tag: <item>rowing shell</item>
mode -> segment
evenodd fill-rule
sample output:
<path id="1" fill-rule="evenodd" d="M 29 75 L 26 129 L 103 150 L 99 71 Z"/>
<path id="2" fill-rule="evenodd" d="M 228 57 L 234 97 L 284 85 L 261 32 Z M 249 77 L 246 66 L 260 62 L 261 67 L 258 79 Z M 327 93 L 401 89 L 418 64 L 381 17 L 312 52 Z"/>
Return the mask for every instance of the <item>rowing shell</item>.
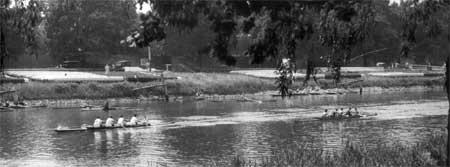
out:
<path id="1" fill-rule="evenodd" d="M 143 124 L 133 125 L 129 125 L 122 127 L 122 126 L 104 127 L 96 127 L 90 126 L 79 128 L 58 128 L 54 129 L 54 131 L 59 132 L 67 132 L 84 131 L 98 130 L 113 129 L 118 129 L 129 128 L 144 127 L 151 126 L 151 124 L 149 123 L 141 123 Z"/>
<path id="2" fill-rule="evenodd" d="M 359 115 L 354 115 L 352 116 L 346 116 L 330 117 L 317 117 L 314 119 L 323 120 L 341 120 L 352 119 L 364 117 L 365 116 Z"/>

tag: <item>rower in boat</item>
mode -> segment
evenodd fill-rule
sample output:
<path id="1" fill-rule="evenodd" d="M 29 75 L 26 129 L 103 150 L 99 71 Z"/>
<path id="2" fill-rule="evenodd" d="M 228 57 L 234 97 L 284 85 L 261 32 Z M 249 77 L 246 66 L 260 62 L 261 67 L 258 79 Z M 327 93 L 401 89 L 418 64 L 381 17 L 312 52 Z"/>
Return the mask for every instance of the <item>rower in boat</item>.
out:
<path id="1" fill-rule="evenodd" d="M 100 118 L 100 117 L 97 116 L 97 117 L 94 121 L 93 127 L 97 128 L 101 127 L 102 121 Z"/>
<path id="2" fill-rule="evenodd" d="M 329 110 L 325 109 L 323 115 L 321 116 L 325 118 L 329 116 L 328 114 L 328 111 Z"/>
<path id="3" fill-rule="evenodd" d="M 338 116 L 344 116 L 344 111 L 342 107 L 338 112 Z"/>
<path id="4" fill-rule="evenodd" d="M 138 121 L 137 119 L 137 115 L 135 113 L 134 115 L 126 125 L 132 125 L 130 126 L 137 125 Z"/>
<path id="5" fill-rule="evenodd" d="M 10 103 L 7 99 L 5 103 L 4 102 L 4 107 L 9 107 L 10 105 Z"/>
<path id="6" fill-rule="evenodd" d="M 349 108 L 346 112 L 345 114 L 347 117 L 351 117 L 352 116 L 351 109 L 352 109 L 350 106 Z"/>
<path id="7" fill-rule="evenodd" d="M 359 113 L 356 107 L 354 107 L 354 111 L 355 115 L 359 115 Z"/>
<path id="8" fill-rule="evenodd" d="M 121 117 L 119 117 L 117 122 L 117 126 L 121 126 L 121 127 L 125 126 L 125 124 L 124 119 L 122 115 L 119 116 Z"/>
<path id="9" fill-rule="evenodd" d="M 332 113 L 332 117 L 337 117 L 338 115 L 338 109 L 337 109 Z"/>
<path id="10" fill-rule="evenodd" d="M 105 126 L 106 127 L 112 127 L 114 124 L 114 120 L 111 115 L 110 117 L 106 119 Z"/>

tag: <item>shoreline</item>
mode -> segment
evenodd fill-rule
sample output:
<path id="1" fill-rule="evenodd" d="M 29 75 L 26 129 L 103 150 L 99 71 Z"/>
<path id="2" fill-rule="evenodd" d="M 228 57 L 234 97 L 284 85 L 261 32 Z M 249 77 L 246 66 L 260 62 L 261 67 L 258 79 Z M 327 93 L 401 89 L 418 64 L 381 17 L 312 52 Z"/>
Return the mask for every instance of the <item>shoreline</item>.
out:
<path id="1" fill-rule="evenodd" d="M 120 101 L 150 101 L 161 100 L 164 93 L 164 88 L 159 81 L 149 82 L 125 82 L 116 83 L 92 82 L 69 83 L 65 82 L 50 83 L 46 82 L 34 82 L 15 84 L 2 84 L 2 90 L 15 90 L 16 93 L 1 96 L 0 98 L 11 100 L 13 99 L 13 94 L 26 101 L 71 101 L 79 99 L 92 101 L 110 99 L 122 99 Z M 238 74 L 220 73 L 176 73 L 179 79 L 166 81 L 167 92 L 171 100 L 180 100 L 194 98 L 199 94 L 202 94 L 196 100 L 207 99 L 215 99 L 219 100 L 228 99 L 243 99 L 242 95 L 250 97 L 269 96 L 278 93 L 275 83 L 275 79 L 265 79 Z M 425 89 L 441 89 L 444 82 L 442 77 L 404 77 L 396 78 L 374 77 L 365 77 L 356 79 L 345 78 L 337 87 L 331 79 L 319 79 L 318 83 L 323 91 L 324 90 L 339 88 L 339 92 L 349 93 L 347 92 L 359 93 L 359 89 L 363 87 L 363 93 L 386 91 L 409 91 Z M 291 87 L 292 90 L 303 89 L 303 80 L 295 80 Z M 309 81 L 308 85 L 312 86 L 317 85 L 313 81 Z"/>
<path id="2" fill-rule="evenodd" d="M 87 99 L 76 98 L 70 99 L 40 99 L 24 100 L 25 103 L 30 104 L 34 104 L 42 102 L 47 105 L 51 108 L 78 108 L 79 104 L 86 103 L 99 105 L 107 101 L 112 105 L 117 104 L 128 104 L 135 103 L 142 104 L 158 102 L 162 102 L 165 100 L 160 96 L 156 96 L 146 97 L 140 96 L 142 97 L 127 97 L 109 98 Z M 197 101 L 205 101 L 218 102 L 235 100 L 243 102 L 259 102 L 272 101 L 277 99 L 281 99 L 281 97 L 272 97 L 273 94 L 277 94 L 279 91 L 264 91 L 262 92 L 241 94 L 225 95 L 214 94 L 202 95 L 200 99 L 196 99 L 196 96 L 173 96 L 169 98 L 169 102 Z M 363 87 L 363 94 L 370 94 L 374 93 L 377 94 L 389 92 L 389 93 L 396 92 L 417 92 L 436 91 L 444 89 L 442 86 L 412 86 L 410 87 L 392 87 L 388 88 L 378 87 Z M 351 88 L 347 89 L 341 89 L 352 93 L 337 94 L 327 95 L 329 94 L 313 95 L 304 95 L 307 96 L 340 96 L 348 94 L 359 94 L 359 88 Z M 295 99 L 295 96 L 290 97 Z M 358 93 L 354 92 L 358 91 Z"/>

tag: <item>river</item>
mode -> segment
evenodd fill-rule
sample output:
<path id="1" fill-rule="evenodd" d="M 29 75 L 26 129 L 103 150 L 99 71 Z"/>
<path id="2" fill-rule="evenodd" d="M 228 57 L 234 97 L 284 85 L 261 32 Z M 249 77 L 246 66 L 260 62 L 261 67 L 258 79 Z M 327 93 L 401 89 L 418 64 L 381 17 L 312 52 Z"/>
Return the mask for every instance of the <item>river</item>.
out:
<path id="1" fill-rule="evenodd" d="M 215 101 L 198 101 L 186 100 L 182 102 L 120 103 L 114 105 L 132 107 L 137 109 L 104 112 L 100 111 L 80 111 L 80 109 L 54 109 L 48 108 L 20 110 L 0 113 L 0 166 L 156 166 L 163 165 L 174 166 L 197 165 L 212 162 L 226 162 L 238 155 L 248 158 L 258 158 L 276 153 L 281 149 L 294 146 L 299 143 L 327 151 L 339 151 L 347 141 L 364 144 L 369 147 L 379 144 L 398 142 L 409 145 L 420 141 L 437 132 L 444 130 L 447 122 L 446 117 L 448 103 L 443 90 L 400 92 L 364 94 L 303 96 L 285 99 L 266 97 L 259 97 L 262 103 L 242 102 L 231 100 L 221 102 Z M 79 132 L 57 133 L 52 130 L 58 125 L 73 127 L 91 123 L 96 116 L 106 117 L 110 115 L 116 118 L 121 114 L 128 118 L 133 114 L 138 114 L 138 117 L 150 119 L 154 126 L 143 128 Z M 313 118 L 320 116 L 323 110 L 349 106 L 354 105 L 359 107 L 359 111 L 378 114 L 374 118 L 339 121 L 320 121 Z"/>

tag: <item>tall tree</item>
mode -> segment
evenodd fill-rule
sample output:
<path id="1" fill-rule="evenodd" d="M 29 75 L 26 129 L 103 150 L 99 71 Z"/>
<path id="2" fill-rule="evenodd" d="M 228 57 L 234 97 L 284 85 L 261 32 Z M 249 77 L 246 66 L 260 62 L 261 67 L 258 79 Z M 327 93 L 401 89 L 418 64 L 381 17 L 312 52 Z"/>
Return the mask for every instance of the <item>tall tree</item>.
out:
<path id="1" fill-rule="evenodd" d="M 450 60 L 450 0 L 426 0 L 422 1 L 416 0 L 408 1 L 400 3 L 403 9 L 403 18 L 402 35 L 401 33 L 402 41 L 400 55 L 403 57 L 408 57 L 411 51 L 414 47 L 417 42 L 417 33 L 419 30 L 419 28 L 423 28 L 428 38 L 436 39 L 440 36 L 447 36 L 447 43 L 449 51 L 446 61 L 446 78 L 445 87 L 447 90 L 448 99 L 450 105 L 450 79 L 449 74 L 450 70 L 449 66 Z M 447 156 L 446 165 L 449 166 L 450 164 L 449 160 L 448 155 L 450 155 L 450 145 L 448 141 L 450 141 L 450 135 L 448 135 L 447 142 Z M 448 113 L 448 118 L 447 133 L 450 126 L 450 107 Z M 444 162 L 438 162 L 440 165 L 444 165 Z M 445 32 L 445 27 L 447 28 L 447 32 Z"/>
<path id="2" fill-rule="evenodd" d="M 374 22 L 374 13 L 371 0 L 364 0 L 359 2 L 358 1 L 330 2 L 326 3 L 324 7 L 321 9 L 319 30 L 320 36 L 320 40 L 323 46 L 330 48 L 330 53 L 325 58 L 325 59 L 333 71 L 335 83 L 340 83 L 341 67 L 349 61 L 356 46 L 362 43 L 367 37 L 371 26 Z"/>
<path id="3" fill-rule="evenodd" d="M 40 23 L 41 19 L 41 6 L 39 2 L 35 0 L 31 0 L 27 1 L 23 0 L 0 0 L 0 67 L 1 77 L 5 76 L 4 75 L 3 70 L 5 66 L 5 60 L 8 56 L 8 51 L 6 47 L 7 42 L 6 33 L 7 29 L 13 30 L 23 38 L 28 48 L 30 48 L 31 54 L 34 54 L 37 49 L 35 27 Z"/>
<path id="4" fill-rule="evenodd" d="M 137 52 L 135 50 L 129 49 L 120 45 L 120 40 L 127 36 L 129 31 L 136 27 L 138 21 L 138 17 L 136 13 L 135 2 L 126 0 L 94 1 L 90 0 L 60 0 L 49 2 L 49 9 L 47 15 L 47 35 L 49 39 L 49 48 L 51 56 L 59 60 L 67 58 L 73 58 L 82 60 L 87 59 L 97 58 L 97 60 L 107 60 L 113 55 Z"/>

